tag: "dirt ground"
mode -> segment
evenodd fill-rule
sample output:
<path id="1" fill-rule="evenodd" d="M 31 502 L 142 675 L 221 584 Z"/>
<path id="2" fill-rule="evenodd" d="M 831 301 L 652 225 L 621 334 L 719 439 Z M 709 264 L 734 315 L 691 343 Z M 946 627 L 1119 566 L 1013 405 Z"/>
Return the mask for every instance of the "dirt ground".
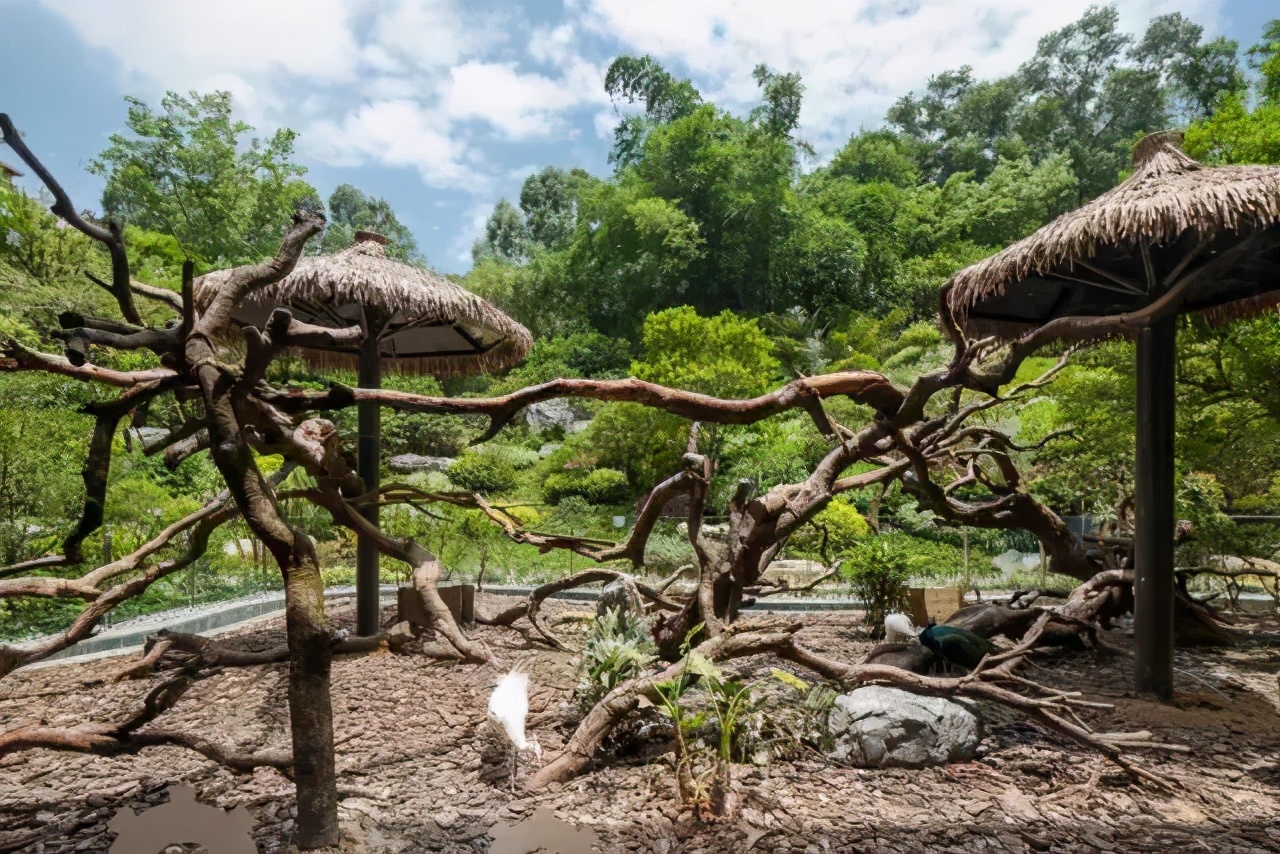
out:
<path id="1" fill-rule="evenodd" d="M 743 808 L 731 823 L 701 824 L 679 806 L 669 757 L 609 757 L 589 774 L 536 795 L 511 794 L 483 724 L 488 693 L 506 668 L 517 664 L 531 674 L 531 730 L 549 757 L 568 739 L 576 655 L 531 647 L 515 632 L 480 628 L 479 635 L 499 652 L 505 668 L 445 665 L 421 655 L 378 654 L 340 658 L 334 665 L 333 692 L 342 820 L 347 852 L 497 851 L 488 833 L 495 825 L 516 823 L 543 808 L 598 835 L 597 850 L 611 852 L 976 852 L 1280 852 L 1280 735 L 1277 687 L 1280 649 L 1256 643 L 1225 651 L 1183 650 L 1177 656 L 1178 695 L 1170 706 L 1135 698 L 1127 689 L 1131 664 L 1121 632 L 1108 638 L 1121 652 L 1076 651 L 1039 658 L 1023 675 L 1115 706 L 1082 715 L 1096 731 L 1150 730 L 1155 740 L 1188 746 L 1189 753 L 1142 751 L 1138 759 L 1173 784 L 1168 794 L 1137 785 L 1108 761 L 1009 714 L 988 710 L 979 760 L 925 771 L 834 767 L 814 753 L 764 766 L 737 766 Z M 292 784 L 273 770 L 238 776 L 181 748 L 149 748 L 135 755 L 104 758 L 37 750 L 0 758 L 0 852 L 109 852 L 113 838 L 106 825 L 118 811 L 164 802 L 167 784 L 191 785 L 205 803 L 249 808 L 260 853 L 288 852 L 294 813 Z M 227 744 L 285 747 L 288 735 L 283 665 L 227 670 L 194 686 L 162 721 L 168 729 L 181 724 Z M 0 683 L 0 731 L 37 723 L 61 725 L 120 718 L 146 694 L 146 681 L 87 685 L 127 662 L 120 658 L 21 671 Z M 855 660 L 871 646 L 851 614 L 801 616 L 804 643 L 829 655 Z M 268 619 L 224 639 L 249 649 L 283 642 L 281 621 Z M 762 656 L 733 664 L 733 671 L 764 678 L 778 662 Z M 507 601 L 482 594 L 477 607 L 492 613 Z M 552 603 L 543 612 L 552 615 L 583 607 Z M 353 615 L 343 609 L 334 622 L 348 625 Z"/>

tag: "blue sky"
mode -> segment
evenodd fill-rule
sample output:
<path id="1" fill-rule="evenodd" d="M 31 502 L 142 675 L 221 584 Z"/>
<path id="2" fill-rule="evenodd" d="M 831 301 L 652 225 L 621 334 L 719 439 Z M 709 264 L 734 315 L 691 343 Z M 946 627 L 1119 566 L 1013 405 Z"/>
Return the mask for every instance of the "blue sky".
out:
<path id="1" fill-rule="evenodd" d="M 1008 73 L 1031 54 L 1038 37 L 1077 18 L 1093 0 L 627 0 L 532 0 L 523 3 L 463 0 L 0 0 L 0 103 L 81 208 L 98 208 L 102 182 L 83 169 L 123 124 L 126 93 L 156 104 L 165 90 L 231 90 L 242 118 L 264 131 L 287 125 L 300 133 L 297 156 L 324 197 L 343 181 L 388 198 L 435 268 L 461 273 L 470 266 L 469 248 L 498 197 L 516 197 L 524 177 L 544 165 L 580 166 L 603 176 L 615 111 L 602 91 L 603 72 L 620 53 L 651 53 L 725 107 L 747 110 L 757 95 L 750 73 L 756 62 L 803 74 L 807 89 L 800 130 L 824 159 L 861 126 L 877 126 L 894 98 L 926 83 L 930 74 L 967 63 L 982 77 Z M 1208 35 L 1226 34 L 1246 46 L 1256 41 L 1265 20 L 1280 16 L 1278 0 L 1122 0 L 1118 4 L 1125 29 L 1140 31 L 1152 16 L 1177 10 L 1205 26 Z"/>

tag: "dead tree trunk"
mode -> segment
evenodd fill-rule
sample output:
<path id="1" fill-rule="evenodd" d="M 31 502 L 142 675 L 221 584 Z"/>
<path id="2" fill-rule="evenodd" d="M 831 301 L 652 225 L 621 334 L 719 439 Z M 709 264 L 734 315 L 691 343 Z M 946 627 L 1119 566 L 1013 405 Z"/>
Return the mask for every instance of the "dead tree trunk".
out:
<path id="1" fill-rule="evenodd" d="M 232 311 L 247 294 L 287 275 L 300 255 L 304 242 L 323 226 L 321 218 L 300 218 L 288 235 L 277 258 L 265 264 L 237 269 L 196 323 L 186 343 L 184 358 L 192 367 L 203 397 L 212 457 L 252 532 L 272 555 L 283 574 L 286 600 L 286 631 L 290 653 L 288 692 L 297 795 L 299 846 L 305 849 L 338 844 L 337 794 L 330 686 L 331 659 L 330 630 L 325 610 L 323 582 L 314 548 L 305 534 L 286 523 L 273 493 L 257 467 L 236 410 L 247 405 L 244 378 L 231 377 L 216 361 L 212 341 L 227 333 Z"/>

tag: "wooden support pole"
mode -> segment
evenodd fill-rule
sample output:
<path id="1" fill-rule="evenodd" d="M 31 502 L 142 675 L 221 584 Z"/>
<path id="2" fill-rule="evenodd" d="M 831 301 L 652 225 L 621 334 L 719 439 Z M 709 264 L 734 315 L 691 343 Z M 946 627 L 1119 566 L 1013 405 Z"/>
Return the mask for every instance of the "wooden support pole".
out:
<path id="1" fill-rule="evenodd" d="M 357 634 L 363 636 L 377 635 L 379 628 L 379 553 L 376 541 L 361 534 L 357 543 L 356 586 Z M 380 405 L 375 402 L 360 402 L 358 406 L 358 472 L 368 493 L 376 492 L 380 484 Z M 381 366 L 377 326 L 370 323 L 360 349 L 358 379 L 360 388 L 377 389 L 381 383 Z M 375 525 L 379 523 L 379 509 L 375 500 L 364 509 L 365 518 Z"/>
<path id="2" fill-rule="evenodd" d="M 1140 330 L 1136 346 L 1137 418 L 1135 472 L 1135 496 L 1136 510 L 1134 554 L 1135 574 L 1134 592 L 1135 602 L 1136 689 L 1169 700 L 1173 694 L 1174 508 L 1174 484 L 1176 317 L 1169 317 Z"/>

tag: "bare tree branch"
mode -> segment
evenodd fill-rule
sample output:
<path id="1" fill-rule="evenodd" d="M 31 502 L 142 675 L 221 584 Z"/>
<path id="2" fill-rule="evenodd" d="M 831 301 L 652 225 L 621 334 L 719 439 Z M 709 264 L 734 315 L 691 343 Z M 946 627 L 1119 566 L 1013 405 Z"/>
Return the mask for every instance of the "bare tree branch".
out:
<path id="1" fill-rule="evenodd" d="M 639 403 L 693 420 L 727 424 L 750 424 L 799 406 L 811 412 L 807 401 L 843 395 L 885 413 L 896 412 L 903 399 L 903 393 L 877 372 L 851 371 L 800 379 L 772 392 L 749 400 L 728 400 L 662 386 L 632 378 L 618 380 L 558 379 L 495 398 L 454 398 L 434 397 L 386 389 L 350 389 L 335 387 L 328 392 L 316 393 L 295 390 L 264 394 L 264 399 L 288 412 L 344 408 L 366 400 L 400 411 L 434 414 L 483 415 L 491 420 L 488 429 L 473 441 L 477 444 L 493 437 L 524 408 L 533 403 L 563 397 L 587 398 Z M 817 427 L 834 439 L 834 426 L 823 414 Z"/>
<path id="2" fill-rule="evenodd" d="M 141 325 L 142 321 L 133 303 L 129 265 L 120 228 L 116 223 L 110 223 L 106 229 L 85 221 L 76 210 L 67 193 L 29 149 L 7 114 L 0 113 L 0 133 L 6 142 L 32 171 L 38 176 L 55 199 L 52 212 L 89 237 L 103 244 L 108 249 L 112 262 L 112 291 L 126 321 L 130 323 Z"/>

